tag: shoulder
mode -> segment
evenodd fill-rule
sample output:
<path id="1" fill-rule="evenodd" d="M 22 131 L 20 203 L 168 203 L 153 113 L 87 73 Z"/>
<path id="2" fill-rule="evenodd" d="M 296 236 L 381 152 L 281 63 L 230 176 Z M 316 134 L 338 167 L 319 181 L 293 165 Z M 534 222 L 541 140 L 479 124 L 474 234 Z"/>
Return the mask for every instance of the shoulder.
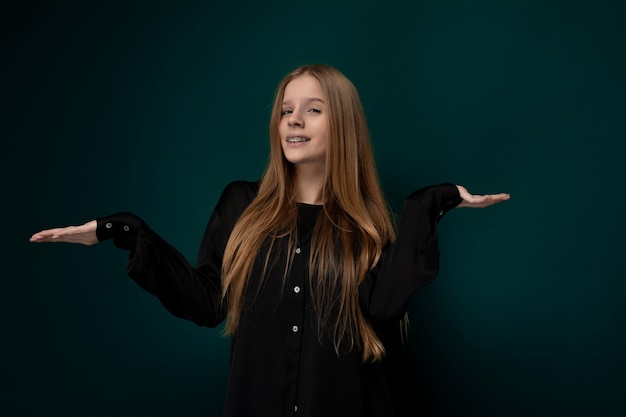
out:
<path id="1" fill-rule="evenodd" d="M 227 184 L 223 190 L 221 195 L 220 200 L 224 201 L 225 200 L 229 201 L 230 200 L 247 201 L 248 203 L 254 199 L 258 193 L 259 185 L 259 181 L 252 181 L 236 180 L 238 181 L 233 181 Z"/>
<path id="2" fill-rule="evenodd" d="M 259 184 L 258 182 L 238 180 L 228 183 L 224 188 L 222 192 L 218 203 L 216 209 L 221 217 L 229 217 L 233 216 L 237 219 L 240 215 L 256 196 L 258 192 Z"/>

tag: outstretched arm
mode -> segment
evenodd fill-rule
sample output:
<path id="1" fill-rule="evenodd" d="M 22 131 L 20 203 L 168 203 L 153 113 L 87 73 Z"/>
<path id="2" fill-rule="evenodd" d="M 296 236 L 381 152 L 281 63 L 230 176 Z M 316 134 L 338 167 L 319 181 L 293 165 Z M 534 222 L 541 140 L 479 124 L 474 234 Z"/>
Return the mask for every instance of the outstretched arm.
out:
<path id="1" fill-rule="evenodd" d="M 378 265 L 369 273 L 359 287 L 361 309 L 370 317 L 381 320 L 402 317 L 406 310 L 410 296 L 435 278 L 439 270 L 438 223 L 446 213 L 457 207 L 482 208 L 507 200 L 511 197 L 506 193 L 483 195 L 471 195 L 465 187 L 448 183 L 419 189 L 407 198 L 398 224 L 398 233 L 396 241 L 384 249 Z"/>
<path id="2" fill-rule="evenodd" d="M 203 263 L 194 268 L 183 255 L 154 231 L 138 217 L 131 213 L 118 213 L 104 217 L 100 217 L 84 224 L 44 230 L 31 236 L 31 242 L 56 242 L 79 243 L 85 245 L 92 245 L 101 241 L 112 240 L 115 246 L 128 251 L 127 274 L 143 289 L 156 296 L 167 309 L 175 316 L 192 321 L 201 326 L 214 327 L 224 319 L 225 312 L 221 304 L 221 279 L 219 271 L 221 263 Z M 222 223 L 215 212 L 209 223 L 211 230 L 220 231 Z M 223 241 L 210 234 L 203 239 L 211 241 L 206 244 L 213 249 Z"/>
<path id="3" fill-rule="evenodd" d="M 178 317 L 190 320 L 201 326 L 214 327 L 222 321 L 226 314 L 225 306 L 222 302 L 221 271 L 223 253 L 231 231 L 238 218 L 257 193 L 257 184 L 240 181 L 232 183 L 225 188 L 210 218 L 204 233 L 196 265 L 192 266 L 184 256 L 138 217 L 131 213 L 118 213 L 96 219 L 80 225 L 43 230 L 32 235 L 30 242 L 63 242 L 90 245 L 111 239 L 115 246 L 129 251 L 127 266 L 127 272 L 143 289 L 156 296 L 171 313 Z"/>
<path id="4" fill-rule="evenodd" d="M 86 245 L 93 245 L 99 242 L 96 234 L 97 224 L 97 220 L 92 220 L 82 225 L 63 227 L 43 230 L 32 235 L 29 242 L 41 243 L 46 242 L 55 242 L 76 243 Z"/>
<path id="5" fill-rule="evenodd" d="M 506 193 L 493 194 L 483 195 L 476 195 L 470 194 L 466 188 L 460 185 L 457 185 L 462 202 L 456 208 L 482 208 L 490 206 L 510 199 L 510 194 Z"/>

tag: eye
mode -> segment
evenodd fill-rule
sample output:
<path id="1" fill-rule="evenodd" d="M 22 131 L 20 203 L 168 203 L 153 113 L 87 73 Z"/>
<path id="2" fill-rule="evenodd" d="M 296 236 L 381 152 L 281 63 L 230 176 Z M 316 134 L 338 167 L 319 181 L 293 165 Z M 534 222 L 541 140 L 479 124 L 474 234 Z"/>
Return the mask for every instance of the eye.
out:
<path id="1" fill-rule="evenodd" d="M 311 108 L 310 110 L 309 108 L 309 112 L 315 113 L 319 113 L 318 114 L 322 112 L 320 109 L 315 108 Z"/>
<path id="2" fill-rule="evenodd" d="M 290 109 L 284 109 L 281 111 L 281 115 L 288 115 L 292 113 L 294 111 Z"/>

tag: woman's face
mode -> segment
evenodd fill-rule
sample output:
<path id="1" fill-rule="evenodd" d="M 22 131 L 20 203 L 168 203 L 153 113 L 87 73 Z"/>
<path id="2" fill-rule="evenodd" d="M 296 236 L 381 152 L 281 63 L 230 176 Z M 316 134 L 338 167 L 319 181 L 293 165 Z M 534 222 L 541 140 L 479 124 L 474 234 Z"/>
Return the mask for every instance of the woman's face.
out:
<path id="1" fill-rule="evenodd" d="M 326 99 L 319 83 L 315 78 L 309 75 L 302 75 L 289 82 L 285 88 L 282 105 L 282 110 L 279 131 L 283 153 L 286 159 L 298 167 L 324 168 L 327 145 L 327 108 Z"/>

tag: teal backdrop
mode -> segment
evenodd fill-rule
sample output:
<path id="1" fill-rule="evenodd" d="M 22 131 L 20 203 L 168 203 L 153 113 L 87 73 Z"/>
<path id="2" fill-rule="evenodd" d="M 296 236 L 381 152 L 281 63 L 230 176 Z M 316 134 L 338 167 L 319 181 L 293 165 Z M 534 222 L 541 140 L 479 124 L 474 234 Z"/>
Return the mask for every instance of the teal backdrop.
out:
<path id="1" fill-rule="evenodd" d="M 256 179 L 263 172 L 268 151 L 267 128 L 274 89 L 284 75 L 299 64 L 324 62 L 340 68 L 359 88 L 368 118 L 382 182 L 392 206 L 398 211 L 406 194 L 421 186 L 443 182 L 461 183 L 474 193 L 510 192 L 511 201 L 483 210 L 453 210 L 441 222 L 441 273 L 411 301 L 410 366 L 420 382 L 414 392 L 416 416 L 626 416 L 625 252 L 626 1 L 481 0 L 322 0 L 315 2 L 239 1 L 163 1 L 93 2 L 23 1 L 3 6 L 1 14 L 2 52 L 2 268 L 1 315 L 2 319 L 0 416 L 219 416 L 226 391 L 229 345 L 218 329 L 205 329 L 175 318 L 124 274 L 126 255 L 108 242 L 92 247 L 63 244 L 32 245 L 27 238 L 40 229 L 79 223 L 118 211 L 134 211 L 194 263 L 202 232 L 222 188 L 233 179 Z"/>

